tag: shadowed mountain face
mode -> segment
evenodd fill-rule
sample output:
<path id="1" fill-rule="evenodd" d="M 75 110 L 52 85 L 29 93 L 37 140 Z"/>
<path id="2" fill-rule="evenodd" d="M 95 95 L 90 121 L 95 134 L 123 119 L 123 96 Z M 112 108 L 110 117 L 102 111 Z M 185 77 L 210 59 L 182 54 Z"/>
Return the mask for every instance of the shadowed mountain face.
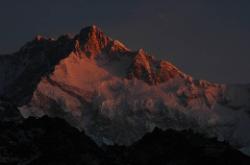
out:
<path id="1" fill-rule="evenodd" d="M 53 72 L 54 68 L 59 62 L 59 61 L 67 56 L 71 51 L 73 47 L 73 44 L 71 40 L 68 36 L 64 36 L 60 37 L 57 41 L 50 39 L 46 39 L 38 35 L 33 41 L 29 42 L 24 46 L 17 52 L 11 55 L 1 56 L 1 61 L 0 59 L 1 67 L 0 65 L 1 75 L 0 82 L 1 86 L 0 91 L 1 96 L 10 99 L 18 105 L 28 101 L 43 76 L 46 76 Z"/>
<path id="2" fill-rule="evenodd" d="M 137 51 L 132 51 L 119 41 L 110 38 L 96 26 L 91 26 L 81 30 L 74 38 L 66 35 L 55 40 L 39 36 L 26 44 L 16 53 L 0 57 L 0 96 L 8 99 L 15 103 L 24 117 L 41 117 L 45 115 L 64 119 L 73 126 L 83 131 L 98 144 L 115 144 L 130 145 L 143 137 L 146 133 L 151 132 L 157 127 L 163 130 L 169 129 L 180 130 L 190 129 L 208 136 L 214 136 L 227 141 L 235 147 L 246 153 L 250 153 L 250 134 L 249 130 L 250 120 L 249 116 L 250 112 L 250 87 L 246 85 L 232 85 L 218 84 L 203 80 L 196 80 L 180 70 L 168 61 L 156 59 L 141 49 Z"/>
<path id="3" fill-rule="evenodd" d="M 78 165 L 82 164 L 87 165 L 125 165 L 129 164 L 134 165 L 152 165 L 156 164 L 177 165 L 199 165 L 201 164 L 208 165 L 212 164 L 217 165 L 225 164 L 232 165 L 246 165 L 250 163 L 250 158 L 244 155 L 230 146 L 226 143 L 207 138 L 202 135 L 194 133 L 191 131 L 182 131 L 180 132 L 172 130 L 162 131 L 156 128 L 153 132 L 146 135 L 140 140 L 128 147 L 120 146 L 109 146 L 103 145 L 100 147 L 90 138 L 75 128 L 72 127 L 62 119 L 43 117 L 39 119 L 34 118 L 22 119 L 16 108 L 12 105 L 6 102 L 1 102 L 0 106 L 2 114 L 7 114 L 1 116 L 4 120 L 0 120 L 0 163 L 4 165 L 15 164 L 38 165 L 42 165 L 46 164 L 51 165 Z"/>

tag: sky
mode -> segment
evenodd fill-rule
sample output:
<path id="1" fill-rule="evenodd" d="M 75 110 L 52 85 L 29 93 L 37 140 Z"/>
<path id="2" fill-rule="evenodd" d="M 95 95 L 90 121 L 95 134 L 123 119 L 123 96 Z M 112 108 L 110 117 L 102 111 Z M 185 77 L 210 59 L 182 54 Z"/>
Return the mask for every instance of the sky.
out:
<path id="1" fill-rule="evenodd" d="M 205 79 L 213 82 L 224 83 L 250 83 L 250 20 L 250 0 L 125 0 L 55 0 L 44 0 L 40 1 L 28 0 L 1 0 L 0 5 L 0 54 L 15 52 L 28 41 L 32 39 L 38 34 L 55 38 L 65 33 L 77 34 L 83 27 L 94 24 L 101 28 L 108 35 L 113 38 L 121 41 L 130 48 L 135 50 L 142 48 L 149 53 L 160 59 L 168 60 L 185 72 L 198 79 Z"/>

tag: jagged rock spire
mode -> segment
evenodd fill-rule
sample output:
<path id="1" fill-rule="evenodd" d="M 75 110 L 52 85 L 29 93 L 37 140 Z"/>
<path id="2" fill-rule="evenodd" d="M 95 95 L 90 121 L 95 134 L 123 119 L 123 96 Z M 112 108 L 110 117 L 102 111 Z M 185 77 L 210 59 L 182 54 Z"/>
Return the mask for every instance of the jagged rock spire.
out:
<path id="1" fill-rule="evenodd" d="M 82 51 L 85 52 L 86 56 L 90 57 L 94 57 L 102 52 L 102 50 L 113 40 L 107 36 L 106 35 L 101 29 L 94 25 L 91 26 L 87 27 L 82 29 L 77 37 L 77 42 L 80 42 L 77 44 L 79 44 Z"/>

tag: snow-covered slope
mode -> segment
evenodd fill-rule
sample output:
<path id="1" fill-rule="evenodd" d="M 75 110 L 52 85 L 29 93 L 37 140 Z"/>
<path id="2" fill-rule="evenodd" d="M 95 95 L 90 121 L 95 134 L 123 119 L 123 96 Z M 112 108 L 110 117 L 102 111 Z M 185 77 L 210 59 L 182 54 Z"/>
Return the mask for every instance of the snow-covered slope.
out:
<path id="1" fill-rule="evenodd" d="M 177 130 L 192 129 L 210 136 L 216 136 L 221 140 L 225 140 L 229 142 L 235 147 L 247 153 L 250 146 L 250 107 L 249 103 L 250 97 L 250 86 L 217 84 L 202 80 L 195 80 L 190 76 L 184 73 L 168 61 L 158 60 L 147 54 L 144 50 L 132 51 L 118 41 L 114 40 L 107 36 L 96 26 L 84 28 L 76 37 L 63 36 L 56 40 L 39 37 L 27 44 L 16 53 L 2 58 L 0 70 L 1 74 L 0 81 L 0 94 L 16 102 L 24 117 L 49 115 L 63 118 L 72 125 L 84 131 L 98 143 L 114 144 L 115 143 L 129 145 L 157 127 L 164 129 L 172 128 Z"/>

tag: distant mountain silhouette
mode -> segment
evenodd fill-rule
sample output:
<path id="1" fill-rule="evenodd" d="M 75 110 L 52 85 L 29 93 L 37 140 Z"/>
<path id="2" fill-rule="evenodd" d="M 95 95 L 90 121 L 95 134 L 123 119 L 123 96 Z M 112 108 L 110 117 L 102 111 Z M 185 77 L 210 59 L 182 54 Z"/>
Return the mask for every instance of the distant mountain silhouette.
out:
<path id="1" fill-rule="evenodd" d="M 75 128 L 72 127 L 62 119 L 43 117 L 39 119 L 33 118 L 23 119 L 19 119 L 20 115 L 15 107 L 9 103 L 0 101 L 1 115 L 3 111 L 6 120 L 0 120 L 0 164 L 15 164 L 38 165 L 42 165 L 46 164 L 51 165 L 76 165 L 80 164 L 89 165 L 128 165 L 156 165 L 164 164 L 187 165 L 196 165 L 201 164 L 208 165 L 212 164 L 217 165 L 225 164 L 232 165 L 246 165 L 250 163 L 250 158 L 244 155 L 231 147 L 226 143 L 207 138 L 202 135 L 194 133 L 191 130 L 178 132 L 174 130 L 163 131 L 156 129 L 151 133 L 146 134 L 143 138 L 132 145 L 128 147 L 122 146 L 109 146 L 103 145 L 100 147 L 90 138 Z"/>

